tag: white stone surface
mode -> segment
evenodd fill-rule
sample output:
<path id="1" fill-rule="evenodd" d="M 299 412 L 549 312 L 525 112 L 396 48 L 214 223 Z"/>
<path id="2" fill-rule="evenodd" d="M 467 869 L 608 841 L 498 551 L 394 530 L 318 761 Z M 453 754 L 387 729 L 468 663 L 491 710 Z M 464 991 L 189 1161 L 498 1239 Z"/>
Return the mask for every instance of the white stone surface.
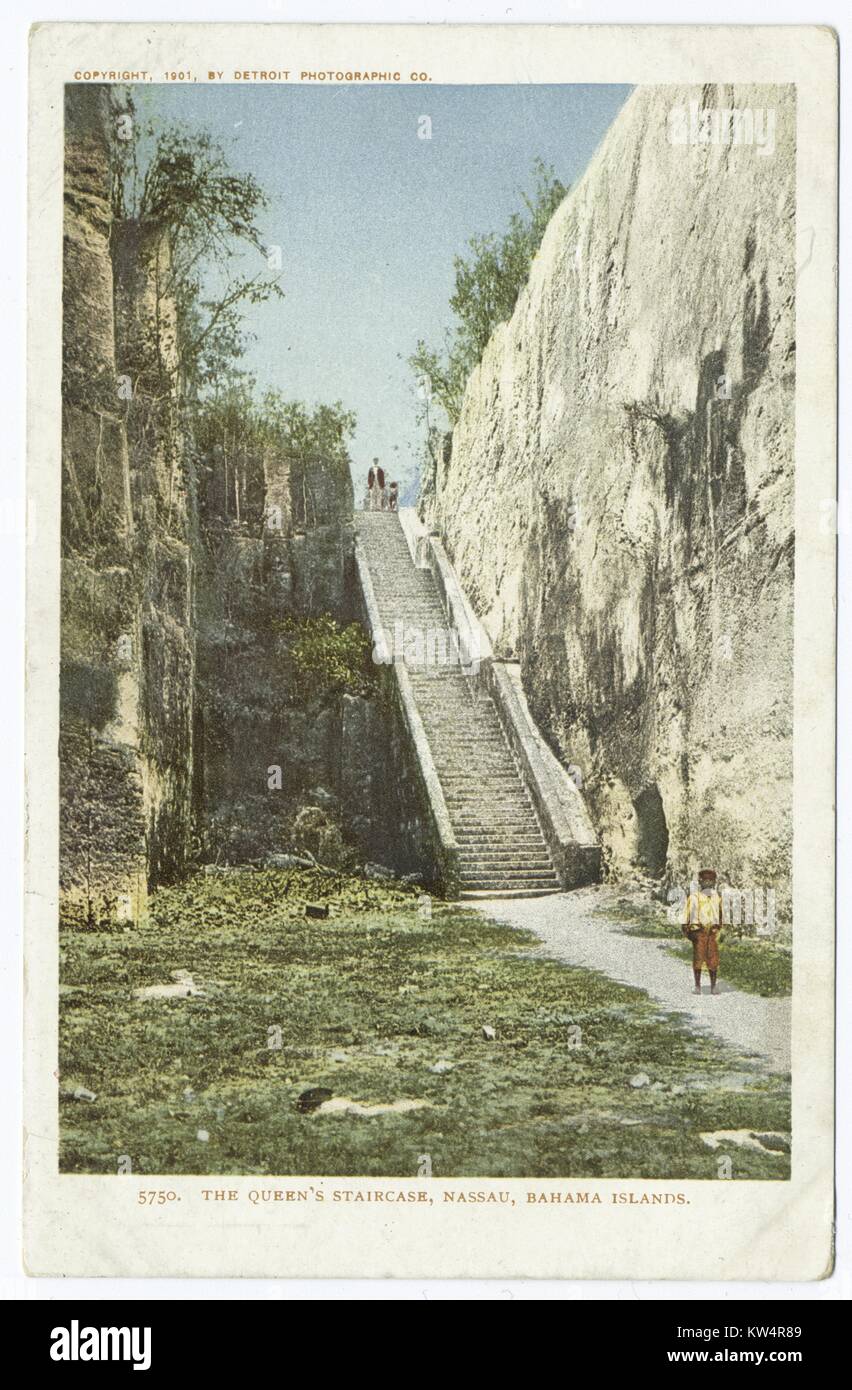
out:
<path id="1" fill-rule="evenodd" d="M 424 500 L 426 524 L 439 529 L 463 586 L 498 652 L 518 655 L 532 712 L 564 763 L 580 767 L 586 797 L 613 864 L 625 870 L 638 853 L 636 799 L 653 786 L 659 790 L 669 831 L 669 870 L 680 881 L 705 861 L 742 887 L 774 887 L 784 917 L 790 874 L 795 276 L 795 113 L 792 87 L 638 88 L 615 121 L 583 178 L 552 218 L 511 322 L 496 330 L 468 386 L 448 461 L 442 458 Z M 696 100 L 717 109 L 775 107 L 775 150 L 670 144 L 667 119 L 672 106 Z"/>

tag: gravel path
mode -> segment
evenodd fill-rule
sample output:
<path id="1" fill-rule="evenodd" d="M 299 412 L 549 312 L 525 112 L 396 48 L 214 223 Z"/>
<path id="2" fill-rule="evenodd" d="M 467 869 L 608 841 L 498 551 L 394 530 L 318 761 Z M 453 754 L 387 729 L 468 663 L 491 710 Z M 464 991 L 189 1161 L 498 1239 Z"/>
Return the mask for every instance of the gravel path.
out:
<path id="1" fill-rule="evenodd" d="M 490 917 L 534 932 L 543 942 L 543 953 L 570 964 L 600 971 L 616 981 L 642 989 L 666 1008 L 686 1016 L 692 1026 L 705 1030 L 743 1053 L 758 1057 L 773 1073 L 790 1071 L 790 998 L 763 998 L 738 990 L 724 981 L 724 947 L 723 943 L 718 996 L 710 996 L 707 973 L 701 996 L 694 995 L 690 964 L 668 954 L 665 940 L 629 935 L 617 919 L 610 920 L 599 911 L 622 894 L 619 890 L 595 887 L 536 899 L 479 901 L 475 906 Z"/>

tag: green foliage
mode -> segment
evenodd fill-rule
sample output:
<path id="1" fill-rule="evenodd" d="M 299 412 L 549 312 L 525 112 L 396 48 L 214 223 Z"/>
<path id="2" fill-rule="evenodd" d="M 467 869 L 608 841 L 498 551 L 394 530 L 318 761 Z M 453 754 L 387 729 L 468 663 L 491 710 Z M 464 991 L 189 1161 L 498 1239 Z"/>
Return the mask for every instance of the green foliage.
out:
<path id="1" fill-rule="evenodd" d="M 340 825 L 323 807 L 307 805 L 300 808 L 293 820 L 289 847 L 298 853 L 307 851 L 322 865 L 343 870 L 353 868 L 357 857 L 355 849 L 346 843 Z"/>
<path id="2" fill-rule="evenodd" d="M 371 659 L 371 645 L 363 628 L 356 622 L 343 627 L 326 613 L 318 617 L 303 619 L 287 618 L 278 623 L 278 630 L 283 636 L 288 649 L 290 669 L 290 696 L 297 705 L 343 693 L 368 697 L 373 692 L 375 680 Z"/>
<path id="3" fill-rule="evenodd" d="M 132 118 L 132 139 L 115 141 L 114 214 L 119 221 L 129 220 L 167 237 L 171 255 L 171 275 L 166 289 L 177 305 L 181 367 L 185 382 L 197 391 L 213 385 L 244 351 L 246 337 L 242 325 L 242 307 L 284 296 L 277 279 L 260 270 L 234 275 L 235 253 L 241 244 L 266 257 L 258 220 L 268 204 L 265 193 L 252 173 L 234 174 L 223 152 L 206 131 L 185 130 L 181 125 L 136 121 L 133 100 L 128 96 L 124 113 Z"/>
<path id="4" fill-rule="evenodd" d="M 285 400 L 278 391 L 270 390 L 265 393 L 260 402 L 257 413 L 261 426 L 262 437 L 283 453 L 309 460 L 315 458 L 336 459 L 348 462 L 347 443 L 356 428 L 356 415 L 345 409 L 340 401 L 327 405 L 322 404 L 310 410 L 301 403 Z"/>
<path id="5" fill-rule="evenodd" d="M 252 174 L 236 175 L 230 169 L 221 148 L 214 144 L 208 133 L 183 130 L 178 126 L 169 126 L 157 132 L 152 154 L 143 177 L 137 217 L 168 230 L 176 241 L 183 241 L 189 246 L 205 246 L 219 238 L 242 238 L 262 250 L 255 219 L 267 203 L 262 189 Z"/>
<path id="6" fill-rule="evenodd" d="M 297 401 L 286 401 L 278 391 L 268 390 L 259 400 L 254 394 L 252 381 L 229 372 L 218 382 L 215 389 L 195 404 L 193 436 L 199 457 L 199 506 L 202 523 L 208 526 L 217 522 L 248 521 L 256 526 L 262 521 L 265 496 L 264 459 L 269 452 L 306 466 L 317 460 L 348 467 L 348 444 L 354 432 L 357 418 L 339 402 L 309 408 Z"/>
<path id="7" fill-rule="evenodd" d="M 535 185 L 532 195 L 522 194 L 524 210 L 513 214 L 506 232 L 501 237 L 493 233 L 473 237 L 468 243 L 469 257 L 454 257 L 455 288 L 449 304 L 457 320 L 454 335 L 448 339 L 442 354 L 420 341 L 408 363 L 454 424 L 458 416 L 467 380 L 478 363 L 495 328 L 510 319 L 551 216 L 567 194 L 568 188 L 554 177 L 553 170 L 538 159 L 533 166 Z"/>
<path id="8" fill-rule="evenodd" d="M 201 876 L 153 895 L 150 920 L 137 930 L 112 934 L 63 932 L 60 1037 L 61 1171 L 115 1173 L 119 1155 L 130 1154 L 136 1174 L 205 1173 L 415 1175 L 419 1154 L 430 1153 L 435 1177 L 614 1177 L 717 1180 L 717 1156 L 700 1135 L 719 1128 L 789 1133 L 789 1086 L 708 1036 L 691 1034 L 675 1017 L 663 1018 L 643 994 L 593 972 L 567 967 L 531 951 L 534 938 L 451 904 L 434 903 L 430 920 L 419 916 L 415 894 L 348 875 L 283 869 Z M 413 1099 L 426 1102 L 420 1110 L 371 1116 L 299 1114 L 294 1103 L 302 1091 L 317 1085 L 366 1105 Z M 787 1179 L 791 1162 L 781 1140 L 776 1151 L 733 1150 L 733 1179 Z M 137 1000 L 136 988 L 169 982 L 174 970 L 188 970 L 205 991 L 204 997 Z M 306 919 L 306 903 L 327 903 L 328 919 Z M 635 1090 L 630 1079 L 644 1069 L 656 1084 Z M 95 1094 L 93 1102 L 73 1098 L 79 1085 Z M 493 1042 L 482 1037 L 485 1022 L 497 1031 Z"/>
<path id="9" fill-rule="evenodd" d="M 235 865 L 264 861 L 270 855 L 288 853 L 299 855 L 310 853 L 321 866 L 344 870 L 351 870 L 357 861 L 357 851 L 346 842 L 341 826 L 333 813 L 325 808 L 300 802 L 298 797 L 277 801 L 261 795 L 245 795 L 241 800 L 218 804 L 207 819 L 202 850 L 207 861 L 212 864 Z"/>
<path id="10" fill-rule="evenodd" d="M 283 851 L 289 842 L 292 819 L 292 808 L 260 794 L 250 795 L 244 794 L 239 800 L 219 801 L 205 817 L 201 850 L 203 861 L 213 864 L 243 864 L 262 859 L 269 854 Z"/>
<path id="11" fill-rule="evenodd" d="M 271 390 L 258 401 L 253 379 L 237 366 L 248 339 L 243 323 L 244 309 L 283 295 L 277 277 L 266 275 L 268 255 L 259 224 L 269 202 L 254 174 L 233 172 L 222 149 L 206 131 L 138 119 L 129 93 L 117 115 L 128 119 L 132 138 L 114 141 L 113 211 L 117 224 L 127 223 L 166 239 L 169 249 L 169 272 L 159 291 L 176 303 L 180 388 L 187 428 L 202 456 L 218 450 L 223 462 L 219 503 L 222 518 L 242 520 L 239 487 L 248 502 L 262 496 L 262 454 L 267 447 L 294 456 L 348 461 L 347 442 L 355 429 L 355 417 L 338 402 L 310 409 Z M 251 268 L 251 257 L 263 256 L 263 269 Z"/>
<path id="12" fill-rule="evenodd" d="M 456 423 L 459 415 L 467 381 L 479 359 L 466 354 L 457 341 L 453 341 L 448 334 L 443 353 L 428 347 L 424 340 L 418 340 L 415 352 L 409 359 L 409 365 L 416 374 L 423 404 L 423 412 L 429 435 L 429 449 L 433 455 L 441 431 L 433 424 L 429 410 L 430 396 L 442 408 L 452 426 Z"/>

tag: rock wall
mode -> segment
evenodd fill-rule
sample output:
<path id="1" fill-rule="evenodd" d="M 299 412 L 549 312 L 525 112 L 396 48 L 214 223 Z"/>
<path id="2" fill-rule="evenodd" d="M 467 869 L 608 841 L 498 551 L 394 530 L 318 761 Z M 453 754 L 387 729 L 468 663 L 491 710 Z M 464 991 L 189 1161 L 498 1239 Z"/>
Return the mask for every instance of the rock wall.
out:
<path id="1" fill-rule="evenodd" d="M 399 742 L 389 733 L 380 685 L 368 697 L 334 692 L 313 697 L 288 687 L 288 622 L 330 615 L 343 625 L 357 620 L 353 567 L 353 491 L 346 452 L 324 458 L 284 455 L 271 448 L 251 459 L 237 440 L 237 468 L 220 443 L 203 456 L 187 423 L 168 240 L 148 224 L 114 215 L 114 112 L 107 86 L 68 87 L 65 114 L 65 180 L 60 817 L 61 912 L 66 923 L 91 929 L 139 919 L 150 888 L 179 877 L 210 846 L 233 863 L 286 847 L 299 813 L 306 841 L 320 851 L 380 860 L 402 871 L 422 867 L 398 829 L 407 823 Z"/>
<path id="2" fill-rule="evenodd" d="M 63 488 L 60 789 L 62 798 L 60 860 L 63 917 L 75 924 L 92 926 L 139 917 L 149 885 L 180 874 L 192 850 L 194 635 L 189 466 L 179 421 L 174 308 L 166 288 L 168 252 L 160 237 L 144 238 L 138 226 L 114 221 L 111 195 L 113 116 L 107 87 L 68 87 L 65 114 L 65 234 L 63 304 Z"/>
<path id="3" fill-rule="evenodd" d="M 60 736 L 60 863 L 63 915 L 77 924 L 94 925 L 106 919 L 136 917 L 144 900 L 147 882 L 144 794 L 136 734 L 138 707 L 137 591 L 132 559 L 133 537 L 129 460 L 123 407 L 118 395 L 110 234 L 112 229 L 109 97 L 106 87 L 66 87 L 63 340 L 61 729 Z"/>
<path id="4" fill-rule="evenodd" d="M 261 482 L 249 489 L 248 504 L 226 520 L 216 503 L 222 491 L 223 460 L 217 456 L 204 463 L 208 492 L 203 502 L 199 550 L 199 712 L 203 735 L 203 813 L 212 852 L 234 863 L 285 848 L 295 807 L 308 804 L 336 811 L 342 723 L 341 699 L 294 700 L 287 656 L 287 620 L 310 618 L 326 612 L 343 619 L 347 612 L 347 577 L 352 555 L 352 484 L 345 458 L 308 467 L 268 450 L 262 458 L 244 458 L 244 476 Z"/>
<path id="5" fill-rule="evenodd" d="M 194 471 L 189 441 L 181 417 L 181 389 L 175 307 L 170 288 L 170 258 L 167 240 L 129 220 L 113 225 L 112 244 L 115 292 L 117 366 L 120 380 L 130 392 L 126 412 L 138 601 L 137 624 L 139 699 L 138 739 L 144 786 L 149 880 L 155 884 L 179 878 L 194 850 L 197 798 L 194 735 L 195 671 L 195 518 Z"/>
<path id="6" fill-rule="evenodd" d="M 378 863 L 400 875 L 411 875 L 435 892 L 441 889 L 427 814 L 417 794 L 417 771 L 409 737 L 402 723 L 390 668 L 379 667 L 377 695 L 368 700 L 344 696 L 338 785 L 341 810 L 349 838 L 364 860 Z"/>
<path id="7" fill-rule="evenodd" d="M 355 694 L 333 687 L 307 696 L 294 680 L 292 649 L 304 621 L 332 617 L 341 629 L 361 619 L 353 573 L 353 490 L 347 458 L 302 460 L 267 450 L 262 458 L 242 457 L 241 474 L 248 480 L 236 520 L 236 506 L 223 521 L 224 458 L 201 461 L 208 491 L 203 503 L 199 550 L 198 619 L 199 724 L 203 748 L 202 820 L 206 857 L 232 863 L 260 860 L 303 845 L 330 862 L 373 861 L 400 873 L 429 874 L 427 836 L 406 793 L 406 751 L 382 673 L 368 664 L 364 693 Z"/>
<path id="8" fill-rule="evenodd" d="M 639 88 L 625 104 L 583 178 L 552 219 L 512 319 L 495 332 L 467 388 L 460 419 L 423 500 L 426 519 L 441 535 L 499 655 L 518 657 L 530 707 L 558 757 L 577 768 L 614 872 L 637 866 L 679 882 L 707 862 L 738 887 L 773 886 L 780 904 L 789 903 L 791 807 L 795 262 L 795 107 L 792 87 Z M 735 109 L 774 120 L 774 145 L 690 143 L 716 111 Z"/>

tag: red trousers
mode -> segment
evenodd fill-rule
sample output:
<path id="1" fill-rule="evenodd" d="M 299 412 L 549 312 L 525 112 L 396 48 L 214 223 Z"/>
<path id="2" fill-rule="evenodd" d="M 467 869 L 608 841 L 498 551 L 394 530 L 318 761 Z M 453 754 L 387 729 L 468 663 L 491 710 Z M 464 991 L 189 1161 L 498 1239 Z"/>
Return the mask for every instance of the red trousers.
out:
<path id="1" fill-rule="evenodd" d="M 693 969 L 698 970 L 705 966 L 709 971 L 717 971 L 719 966 L 718 929 L 695 927 L 689 934 L 693 948 Z"/>

